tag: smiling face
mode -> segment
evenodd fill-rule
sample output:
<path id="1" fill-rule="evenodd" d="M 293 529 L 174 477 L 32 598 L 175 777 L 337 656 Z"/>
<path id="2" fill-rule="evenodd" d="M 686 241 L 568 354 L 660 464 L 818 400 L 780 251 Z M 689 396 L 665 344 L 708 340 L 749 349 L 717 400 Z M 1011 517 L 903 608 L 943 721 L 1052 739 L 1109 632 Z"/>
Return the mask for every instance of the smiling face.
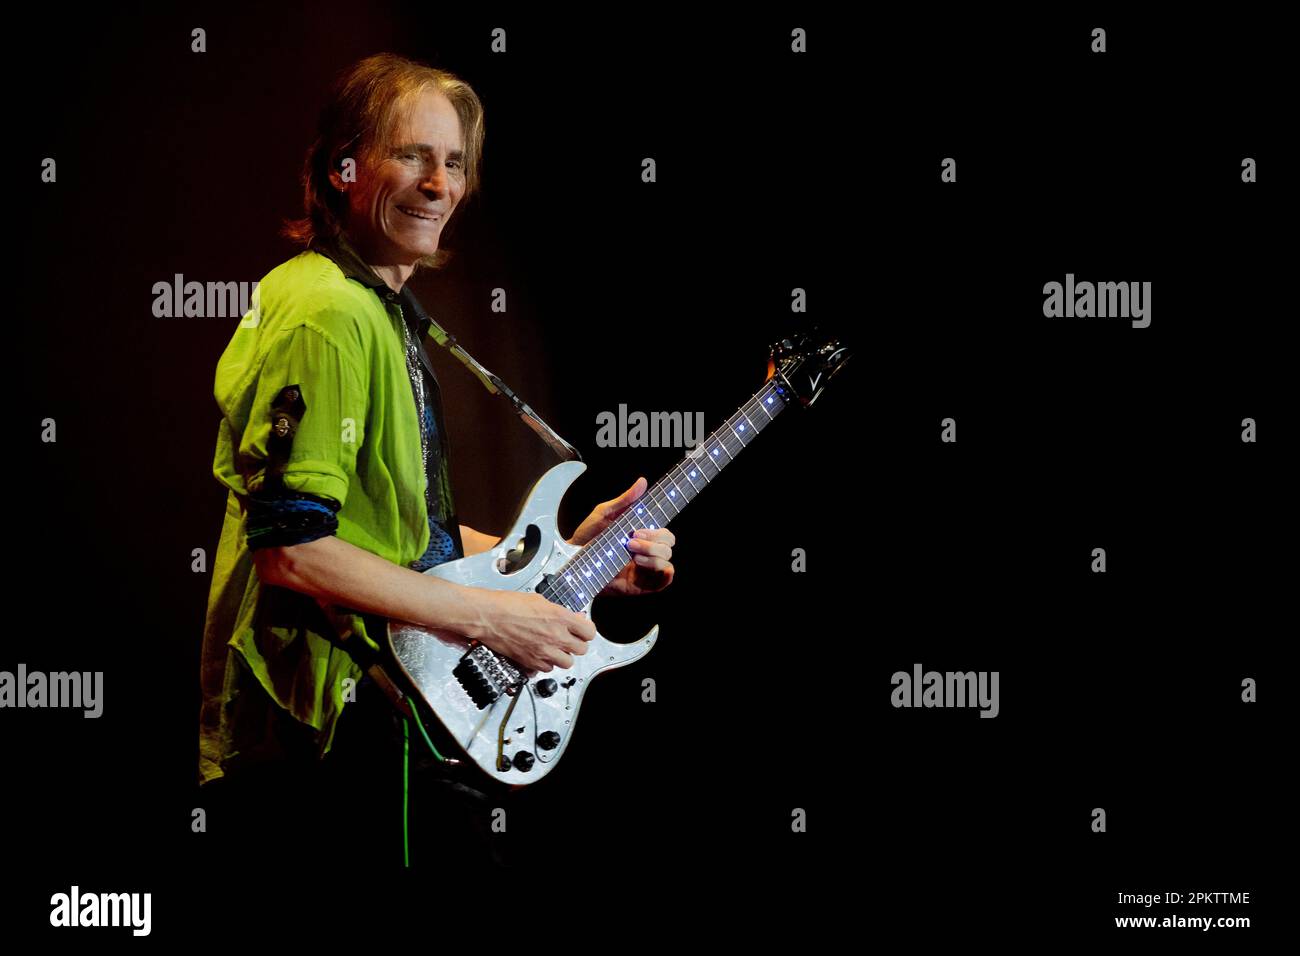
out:
<path id="1" fill-rule="evenodd" d="M 400 289 L 420 259 L 437 253 L 441 233 L 465 191 L 464 147 L 459 118 L 451 102 L 437 91 L 427 90 L 420 93 L 408 123 L 398 129 L 394 144 L 357 170 L 357 183 L 343 183 L 334 172 L 330 178 L 347 194 L 346 233 L 359 254 L 391 288 Z"/>

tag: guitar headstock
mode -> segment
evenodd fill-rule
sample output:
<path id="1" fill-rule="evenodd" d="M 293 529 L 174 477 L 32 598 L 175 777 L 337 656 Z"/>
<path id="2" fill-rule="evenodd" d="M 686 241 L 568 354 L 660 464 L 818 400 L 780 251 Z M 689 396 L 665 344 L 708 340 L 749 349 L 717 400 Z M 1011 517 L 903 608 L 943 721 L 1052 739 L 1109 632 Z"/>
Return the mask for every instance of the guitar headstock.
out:
<path id="1" fill-rule="evenodd" d="M 850 351 L 835 338 L 814 328 L 810 331 L 795 333 L 770 346 L 768 377 L 778 376 L 804 407 L 809 407 L 819 398 L 828 382 L 844 367 L 851 355 Z"/>

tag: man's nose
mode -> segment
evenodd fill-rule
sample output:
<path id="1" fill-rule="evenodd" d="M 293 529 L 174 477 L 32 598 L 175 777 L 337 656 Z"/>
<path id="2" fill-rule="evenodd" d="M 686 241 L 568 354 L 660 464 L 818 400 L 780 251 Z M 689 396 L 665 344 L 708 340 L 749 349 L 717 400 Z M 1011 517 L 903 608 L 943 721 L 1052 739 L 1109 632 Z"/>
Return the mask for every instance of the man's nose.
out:
<path id="1" fill-rule="evenodd" d="M 421 184 L 421 188 L 438 195 L 446 195 L 448 188 L 448 175 L 445 166 L 441 163 L 435 163 L 424 175 Z"/>

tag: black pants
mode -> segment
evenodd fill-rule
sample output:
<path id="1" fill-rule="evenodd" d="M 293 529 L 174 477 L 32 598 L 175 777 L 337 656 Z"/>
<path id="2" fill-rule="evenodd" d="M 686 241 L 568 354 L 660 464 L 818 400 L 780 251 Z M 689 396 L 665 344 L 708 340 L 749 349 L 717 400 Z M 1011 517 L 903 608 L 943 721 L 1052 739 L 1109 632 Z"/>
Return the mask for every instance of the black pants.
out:
<path id="1" fill-rule="evenodd" d="M 373 871 L 400 871 L 403 867 L 403 736 L 400 716 L 367 676 L 358 684 L 356 701 L 344 707 L 329 754 L 320 762 L 302 754 L 265 766 L 243 768 L 204 787 L 213 830 L 235 841 L 228 851 L 248 861 L 243 851 L 271 847 L 274 860 L 286 849 L 294 866 L 332 868 L 341 864 L 366 866 Z M 434 758 L 414 725 L 409 728 L 409 778 L 406 786 L 407 834 L 411 868 L 435 873 L 443 865 L 461 868 L 518 866 L 525 817 L 521 800 L 508 791 L 482 791 L 471 767 L 447 770 Z M 423 712 L 426 728 L 433 717 Z"/>

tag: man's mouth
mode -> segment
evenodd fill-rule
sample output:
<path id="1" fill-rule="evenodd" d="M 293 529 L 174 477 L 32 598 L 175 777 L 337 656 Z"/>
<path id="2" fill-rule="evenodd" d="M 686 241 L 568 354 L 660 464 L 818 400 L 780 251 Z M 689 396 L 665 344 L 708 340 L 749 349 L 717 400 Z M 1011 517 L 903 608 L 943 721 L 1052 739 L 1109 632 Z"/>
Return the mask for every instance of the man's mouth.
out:
<path id="1" fill-rule="evenodd" d="M 435 221 L 440 219 L 440 215 L 419 210 L 410 207 L 398 206 L 399 211 L 411 217 L 424 220 Z"/>

